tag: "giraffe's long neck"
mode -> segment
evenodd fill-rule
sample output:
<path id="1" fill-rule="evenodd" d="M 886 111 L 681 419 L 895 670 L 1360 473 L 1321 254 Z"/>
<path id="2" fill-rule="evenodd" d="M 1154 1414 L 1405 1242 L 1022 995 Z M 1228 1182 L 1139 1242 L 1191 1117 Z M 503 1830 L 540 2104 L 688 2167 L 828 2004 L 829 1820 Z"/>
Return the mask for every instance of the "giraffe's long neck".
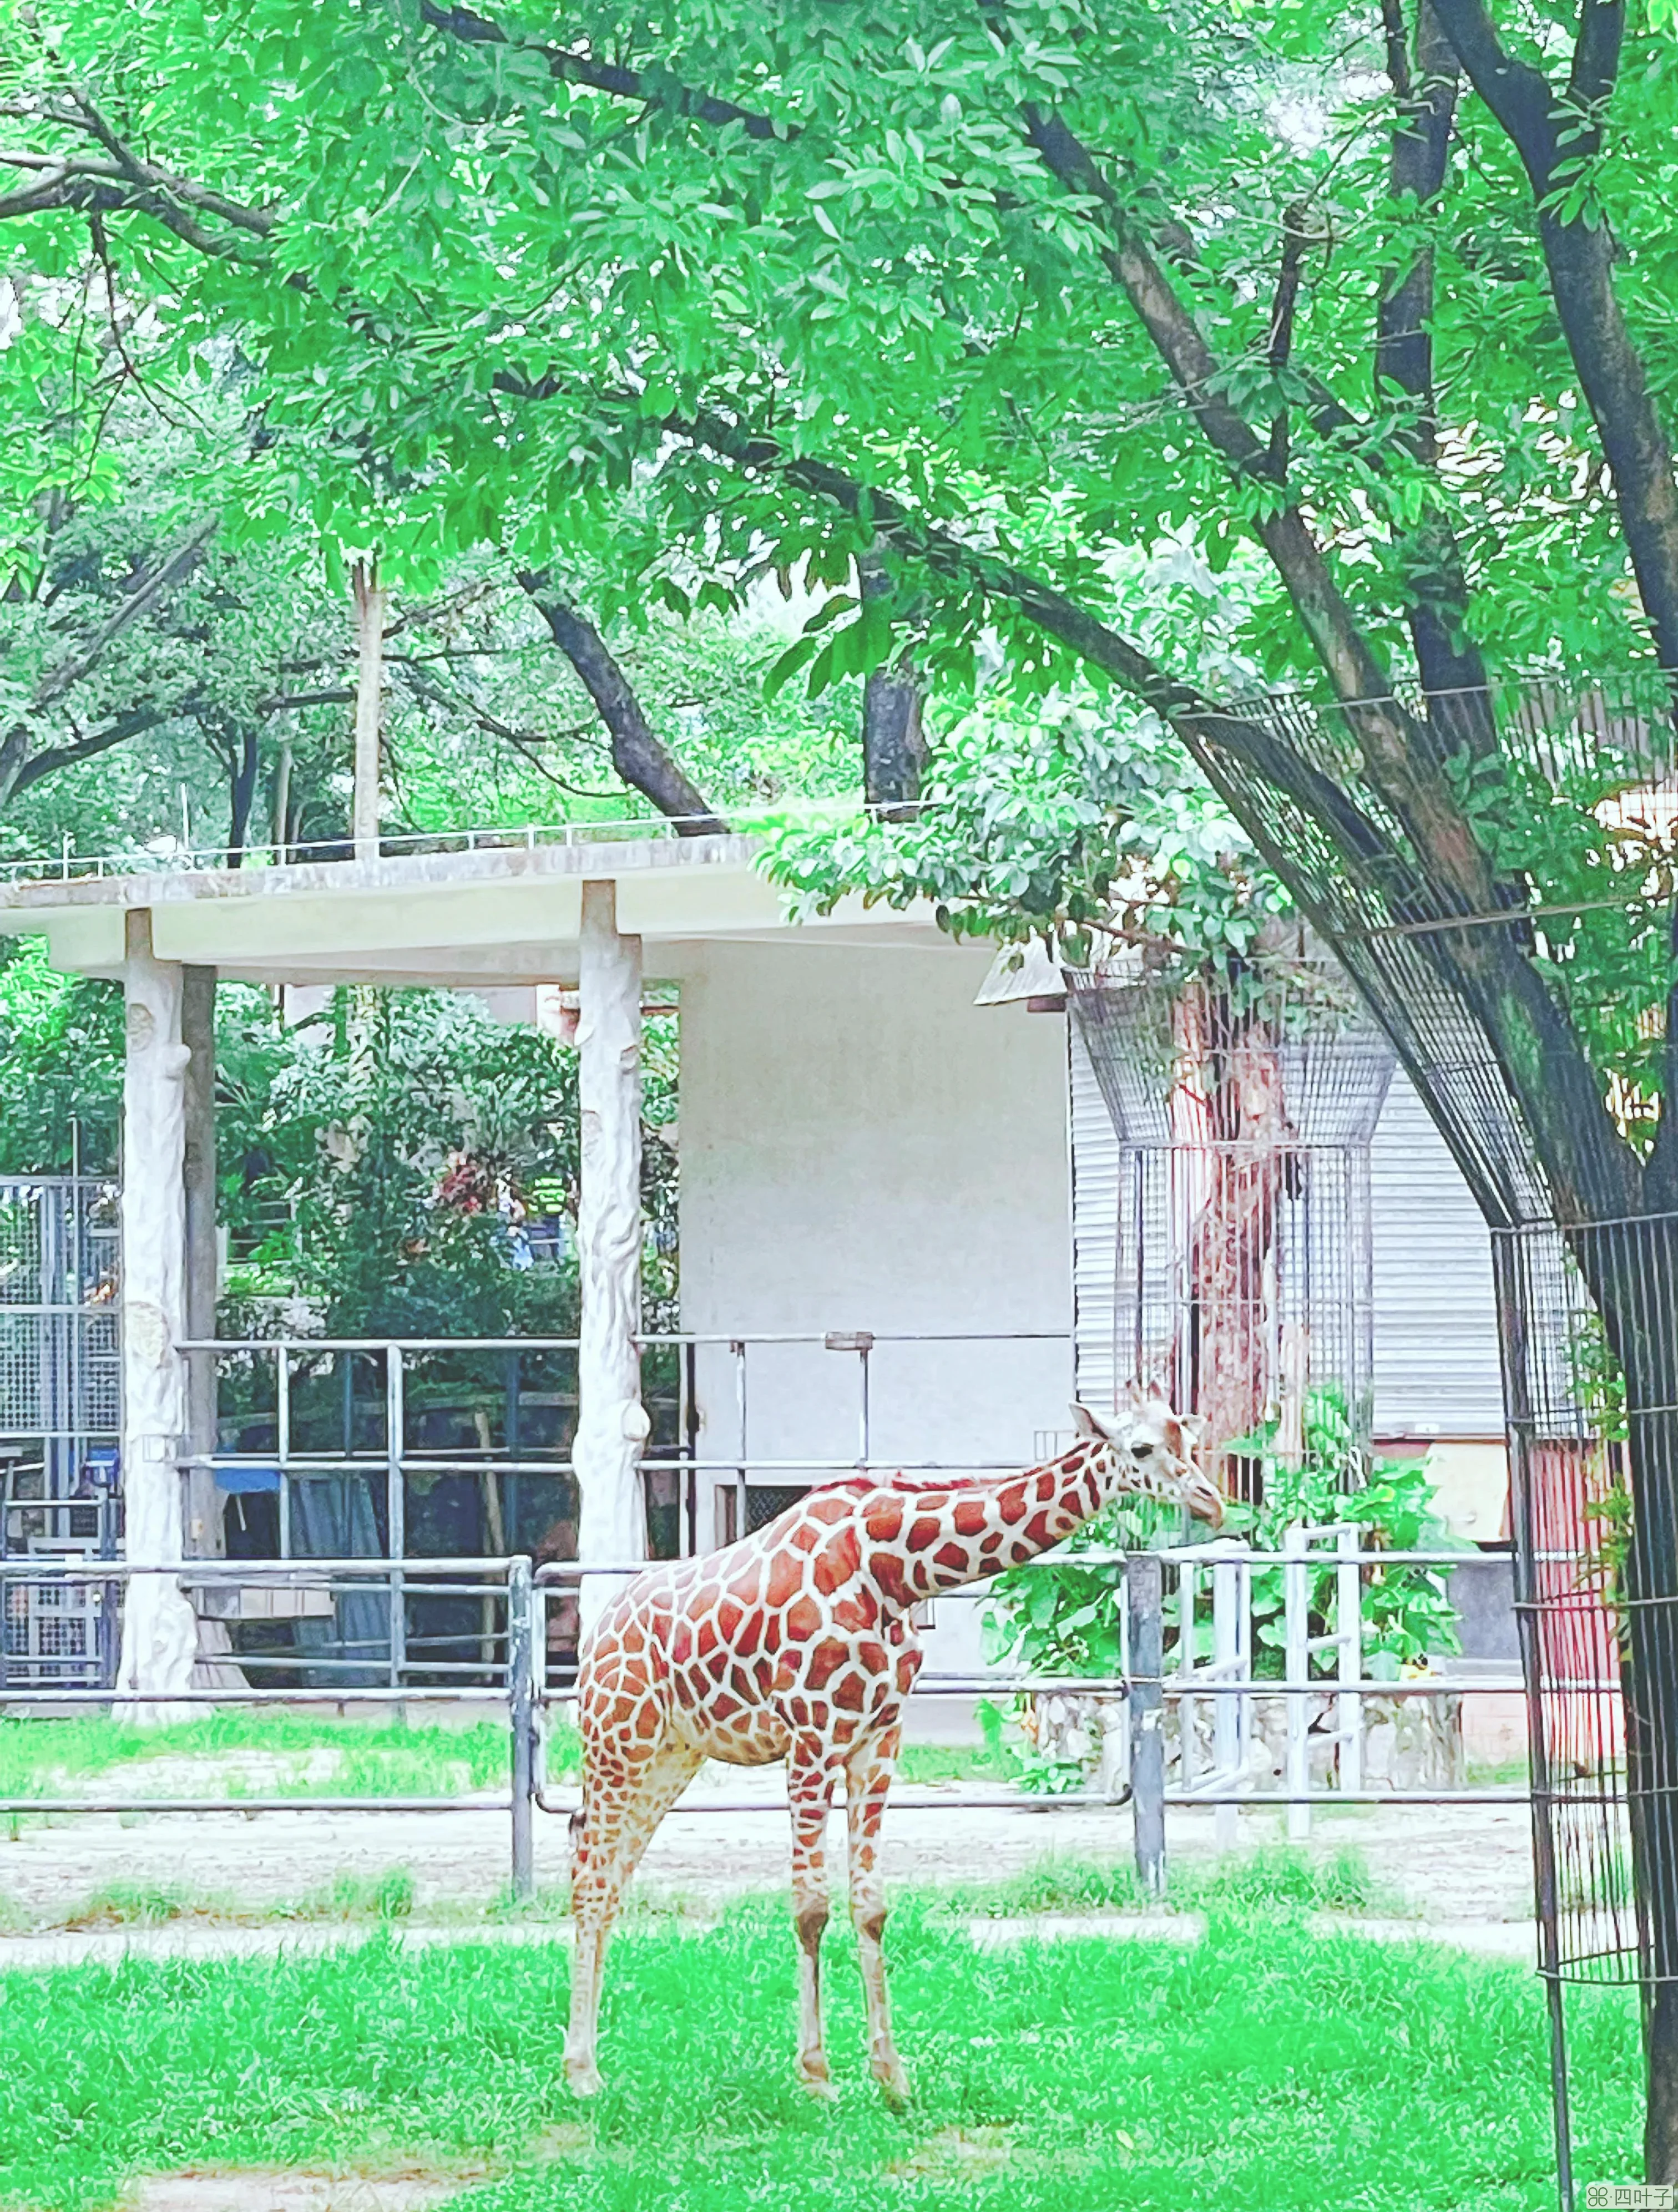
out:
<path id="1" fill-rule="evenodd" d="M 910 1492 L 870 1498 L 866 1516 L 871 1570 L 889 1596 L 910 1602 L 959 1587 L 976 1578 L 1032 1559 L 1070 1534 L 1099 1508 L 1108 1494 L 1111 1479 L 1112 1448 L 1100 1438 L 1083 1438 L 1057 1459 L 1002 1480 L 917 1493 Z"/>

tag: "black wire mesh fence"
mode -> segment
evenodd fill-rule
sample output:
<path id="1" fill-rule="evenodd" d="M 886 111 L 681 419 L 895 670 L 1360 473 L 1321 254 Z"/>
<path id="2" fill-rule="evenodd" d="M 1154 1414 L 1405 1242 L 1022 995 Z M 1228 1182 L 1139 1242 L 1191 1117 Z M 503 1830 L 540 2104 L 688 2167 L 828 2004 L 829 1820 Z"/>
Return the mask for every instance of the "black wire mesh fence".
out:
<path id="1" fill-rule="evenodd" d="M 1519 1534 L 1517 1601 L 1532 1704 L 1532 1778 L 1546 1972 L 1574 1981 L 1641 1981 L 1651 1968 L 1653 1927 L 1632 1878 L 1631 1831 L 1636 1819 L 1666 1820 L 1665 1791 L 1629 1774 L 1620 1665 L 1626 1634 L 1631 1414 L 1625 1383 L 1567 1241 L 1553 1230 L 1503 1233 L 1495 1243 L 1500 1304 L 1517 1321 L 1506 1354 L 1513 1514 Z M 1593 1242 L 1637 1234 L 1637 1224 L 1588 1232 Z"/>
<path id="2" fill-rule="evenodd" d="M 1445 695 L 1406 690 L 1327 708 L 1286 696 L 1178 719 L 1191 749 L 1350 975 L 1403 1060 L 1495 1234 L 1533 1771 L 1537 1898 L 1550 1990 L 1562 2201 L 1572 2203 L 1561 1990 L 1569 1981 L 1630 1979 L 1644 1990 L 1649 2103 L 1645 2162 L 1651 2180 L 1678 2180 L 1678 1114 L 1664 1116 L 1662 1098 L 1678 1098 L 1673 958 L 1678 825 L 1674 678 L 1649 668 L 1596 680 L 1553 678 Z"/>

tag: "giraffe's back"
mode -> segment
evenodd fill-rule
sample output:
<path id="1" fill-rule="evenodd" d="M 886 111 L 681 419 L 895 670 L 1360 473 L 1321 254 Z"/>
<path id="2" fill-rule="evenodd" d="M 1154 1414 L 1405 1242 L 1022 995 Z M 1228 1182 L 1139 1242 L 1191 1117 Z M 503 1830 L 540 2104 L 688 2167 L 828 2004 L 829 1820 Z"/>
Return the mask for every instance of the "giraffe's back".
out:
<path id="1" fill-rule="evenodd" d="M 624 1589 L 602 1620 L 584 1656 L 580 1677 L 584 1711 L 600 1711 L 611 1730 L 667 1733 L 707 1756 L 739 1765 L 765 1764 L 785 1756 L 795 1730 L 845 1744 L 894 1717 L 920 1663 L 906 1609 L 879 1591 L 866 1566 L 862 1515 L 872 1486 L 856 1482 L 813 1492 L 763 1529 L 719 1552 L 648 1568 Z"/>

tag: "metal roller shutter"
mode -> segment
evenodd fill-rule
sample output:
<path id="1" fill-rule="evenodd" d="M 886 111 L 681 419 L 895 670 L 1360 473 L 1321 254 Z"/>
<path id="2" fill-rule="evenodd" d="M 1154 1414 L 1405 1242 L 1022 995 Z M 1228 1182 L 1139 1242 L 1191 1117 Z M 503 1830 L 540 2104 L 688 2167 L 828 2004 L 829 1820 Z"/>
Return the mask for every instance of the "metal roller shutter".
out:
<path id="1" fill-rule="evenodd" d="M 1114 1403 L 1114 1276 L 1117 1231 L 1118 1140 L 1077 1025 L 1068 1021 L 1073 1196 L 1073 1273 L 1077 1382 L 1080 1397 L 1097 1406 Z"/>
<path id="2" fill-rule="evenodd" d="M 1504 1419 L 1489 1236 L 1476 1204 L 1420 1098 L 1401 1068 L 1395 1075 L 1371 1147 L 1375 1324 L 1376 1432 L 1379 1437 L 1502 1437 Z"/>

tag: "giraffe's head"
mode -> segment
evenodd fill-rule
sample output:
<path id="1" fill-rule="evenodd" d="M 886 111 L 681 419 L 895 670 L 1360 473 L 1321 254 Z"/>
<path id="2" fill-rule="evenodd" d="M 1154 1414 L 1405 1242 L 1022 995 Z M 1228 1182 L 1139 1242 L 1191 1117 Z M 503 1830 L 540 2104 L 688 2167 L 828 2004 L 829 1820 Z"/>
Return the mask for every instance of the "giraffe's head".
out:
<path id="1" fill-rule="evenodd" d="M 1104 1440 L 1112 1448 L 1111 1485 L 1113 1491 L 1139 1492 L 1180 1505 L 1215 1527 L 1224 1520 L 1224 1499 L 1215 1486 L 1195 1463 L 1193 1455 L 1205 1425 L 1198 1416 L 1178 1416 L 1158 1389 L 1145 1392 L 1133 1385 L 1112 1413 L 1097 1412 L 1080 1403 L 1073 1408 L 1079 1434 Z"/>

